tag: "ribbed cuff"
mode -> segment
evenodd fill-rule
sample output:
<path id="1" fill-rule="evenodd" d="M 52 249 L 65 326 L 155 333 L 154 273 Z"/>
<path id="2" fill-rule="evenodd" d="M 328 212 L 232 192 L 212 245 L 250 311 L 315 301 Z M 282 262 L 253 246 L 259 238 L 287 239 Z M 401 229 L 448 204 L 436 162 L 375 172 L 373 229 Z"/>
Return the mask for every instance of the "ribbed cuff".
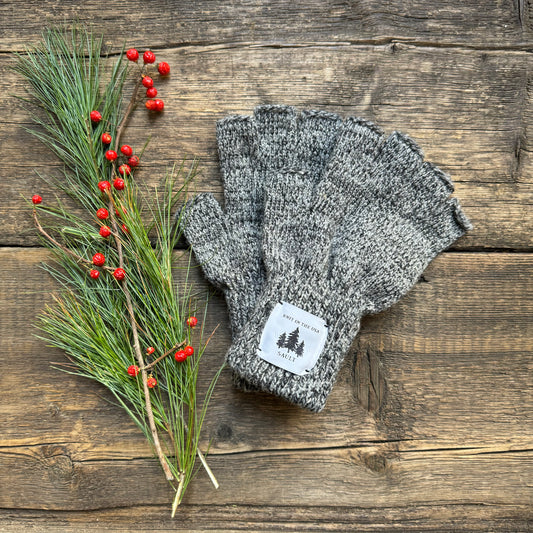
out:
<path id="1" fill-rule="evenodd" d="M 322 410 L 335 381 L 343 359 L 359 329 L 360 315 L 355 310 L 355 305 L 342 316 L 333 317 L 327 313 L 327 306 L 332 295 L 327 293 L 327 288 L 311 281 L 297 287 L 291 280 L 301 279 L 302 273 L 287 274 L 287 281 L 272 284 L 265 288 L 246 324 L 234 340 L 226 356 L 227 364 L 239 375 L 241 379 L 257 389 L 269 392 L 303 408 L 316 412 Z M 274 308 L 279 301 L 284 301 L 312 314 L 328 323 L 328 334 L 325 345 L 314 367 L 304 375 L 297 375 L 262 359 L 259 355 L 259 347 L 263 330 Z"/>

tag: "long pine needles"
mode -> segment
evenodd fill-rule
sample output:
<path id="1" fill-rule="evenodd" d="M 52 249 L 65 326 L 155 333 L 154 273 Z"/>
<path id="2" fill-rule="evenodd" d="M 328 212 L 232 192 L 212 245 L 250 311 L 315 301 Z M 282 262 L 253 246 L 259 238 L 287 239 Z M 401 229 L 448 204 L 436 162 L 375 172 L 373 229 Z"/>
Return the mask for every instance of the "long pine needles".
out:
<path id="1" fill-rule="evenodd" d="M 83 214 L 75 214 L 61 202 L 33 206 L 35 222 L 45 244 L 53 253 L 54 263 L 43 266 L 60 287 L 61 291 L 39 317 L 38 325 L 50 345 L 64 351 L 70 362 L 59 367 L 64 371 L 94 380 L 106 387 L 145 435 L 159 460 L 167 478 L 176 492 L 173 505 L 173 515 L 195 473 L 197 455 L 216 486 L 216 481 L 199 449 L 200 432 L 210 398 L 220 371 L 216 372 L 202 400 L 198 401 L 197 388 L 200 365 L 207 342 L 202 328 L 195 342 L 195 354 L 182 362 L 175 362 L 173 351 L 192 342 L 191 329 L 185 323 L 194 299 L 193 288 L 187 277 L 183 283 L 175 282 L 176 260 L 175 247 L 180 237 L 181 213 L 176 211 L 189 181 L 195 177 L 196 165 L 185 171 L 184 164 L 169 171 L 149 202 L 130 175 L 124 190 L 99 190 L 98 183 L 116 179 L 116 164 L 104 158 L 107 147 L 99 140 L 104 132 L 110 132 L 116 149 L 129 116 L 136 106 L 138 89 L 145 68 L 124 61 L 124 48 L 111 68 L 106 70 L 109 59 L 103 54 L 103 39 L 95 37 L 85 26 L 70 27 L 45 29 L 41 43 L 18 55 L 15 70 L 27 80 L 29 97 L 25 100 L 35 126 L 28 129 L 63 162 L 64 170 L 60 179 L 40 176 L 78 204 Z M 99 234 L 96 209 L 108 208 L 112 235 L 107 240 Z M 90 277 L 92 255 L 97 252 L 105 254 L 106 262 L 97 279 Z M 124 106 L 124 93 L 127 81 L 136 68 L 137 82 L 128 105 Z M 101 111 L 102 121 L 94 125 L 89 118 L 92 110 Z M 114 279 L 112 271 L 119 267 L 126 271 L 124 281 Z M 137 367 L 138 375 L 129 376 L 127 367 Z M 158 384 L 150 389 L 147 381 L 153 377 Z M 147 347 L 156 347 L 153 355 L 146 352 Z"/>

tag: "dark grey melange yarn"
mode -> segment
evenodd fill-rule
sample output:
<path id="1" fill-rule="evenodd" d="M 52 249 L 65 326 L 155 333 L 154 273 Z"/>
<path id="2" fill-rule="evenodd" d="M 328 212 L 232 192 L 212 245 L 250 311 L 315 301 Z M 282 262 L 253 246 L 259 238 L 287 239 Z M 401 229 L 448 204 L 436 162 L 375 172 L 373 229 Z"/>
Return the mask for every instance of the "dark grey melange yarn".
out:
<path id="1" fill-rule="evenodd" d="M 267 278 L 248 321 L 236 337 L 227 355 L 228 364 L 247 381 L 304 408 L 319 412 L 324 407 L 337 375 L 341 363 L 359 329 L 360 319 L 364 314 L 379 312 L 394 303 L 413 286 L 431 260 L 471 227 L 457 201 L 449 196 L 453 189 L 451 182 L 441 171 L 423 160 L 421 152 L 412 140 L 397 132 L 386 138 L 375 126 L 358 119 L 347 119 L 342 125 L 334 152 L 318 185 L 312 188 L 305 172 L 284 171 L 271 174 L 266 191 L 262 245 Z M 273 307 L 279 301 L 285 301 L 324 319 L 329 326 L 326 344 L 316 365 L 309 373 L 299 376 L 266 362 L 257 355 L 262 332 Z"/>
<path id="2" fill-rule="evenodd" d="M 200 194 L 187 203 L 184 233 L 204 271 L 206 278 L 223 291 L 227 302 L 233 332 L 237 332 L 246 321 L 262 288 L 265 275 L 262 260 L 261 242 L 265 186 L 267 178 L 288 167 L 306 171 L 310 184 L 318 181 L 335 145 L 337 130 L 342 121 L 336 114 L 319 111 L 304 111 L 298 115 L 291 106 L 260 106 L 255 109 L 253 116 L 230 116 L 217 123 L 217 138 L 224 189 L 225 207 L 224 212 L 211 194 Z"/>
<path id="3" fill-rule="evenodd" d="M 328 161 L 336 139 L 336 132 L 342 120 L 337 115 L 319 111 L 304 111 L 298 115 L 291 106 L 260 106 L 255 109 L 253 117 L 243 116 L 230 116 L 217 123 L 217 138 L 224 189 L 225 207 L 224 213 L 211 194 L 199 195 L 188 203 L 184 231 L 208 280 L 224 292 L 229 312 L 232 330 L 235 334 L 246 321 L 262 288 L 265 275 L 262 259 L 261 242 L 265 182 L 270 174 L 288 166 L 309 171 L 309 180 L 317 181 Z M 234 384 L 243 390 L 256 389 L 234 374 Z"/>

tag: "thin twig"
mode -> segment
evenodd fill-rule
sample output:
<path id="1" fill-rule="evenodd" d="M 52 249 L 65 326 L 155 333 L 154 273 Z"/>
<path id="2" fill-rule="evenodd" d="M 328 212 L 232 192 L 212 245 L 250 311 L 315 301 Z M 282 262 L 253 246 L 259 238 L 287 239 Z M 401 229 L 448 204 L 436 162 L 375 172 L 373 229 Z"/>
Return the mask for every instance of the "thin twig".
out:
<path id="1" fill-rule="evenodd" d="M 148 378 L 140 345 L 138 335 L 138 331 L 130 293 L 127 284 L 127 277 L 121 283 L 126 300 L 127 307 L 130 317 L 130 324 L 132 329 L 134 349 L 141 373 L 142 380 L 145 399 L 145 403 L 148 421 L 157 455 L 166 477 L 170 481 L 175 480 L 162 449 L 159 439 L 151 404 L 150 393 L 147 382 Z M 108 189 L 110 216 L 114 234 L 119 261 L 119 267 L 124 268 L 123 252 L 121 240 L 118 236 L 118 225 L 114 213 L 114 205 L 111 193 Z"/>
<path id="2" fill-rule="evenodd" d="M 176 494 L 173 502 L 172 509 L 171 518 L 174 518 L 177 508 L 180 502 L 182 491 L 183 493 L 184 484 L 185 480 L 185 476 L 183 472 L 180 472 L 179 477 L 179 482 Z"/>
<path id="3" fill-rule="evenodd" d="M 148 378 L 139 342 L 137 324 L 135 318 L 131 296 L 128 287 L 126 278 L 121 283 L 125 295 L 127 307 L 130 317 L 130 322 L 134 341 L 133 345 L 136 356 L 141 372 L 147 417 L 152 435 L 155 450 L 167 480 L 172 481 L 174 478 L 162 449 L 156 427 L 152 408 L 151 404 L 150 393 L 147 382 Z M 118 226 L 114 213 L 114 204 L 111 191 L 107 190 L 109 201 L 109 209 L 119 262 L 119 267 L 124 268 L 124 262 L 122 244 L 119 237 Z M 115 142 L 115 148 L 118 150 L 121 134 L 127 120 L 134 108 L 137 95 L 142 79 L 141 77 L 136 84 L 130 102 L 122 119 L 118 127 Z M 115 164 L 113 162 L 113 173 Z"/>
<path id="4" fill-rule="evenodd" d="M 215 489 L 219 489 L 219 484 L 214 474 L 210 468 L 205 458 L 205 457 L 199 449 L 197 449 L 197 454 L 213 485 L 214 485 Z"/>
<path id="5" fill-rule="evenodd" d="M 93 264 L 92 261 L 84 258 L 67 248 L 61 244 L 44 230 L 39 221 L 37 216 L 37 212 L 35 208 L 33 210 L 33 216 L 35 224 L 39 232 L 48 240 L 68 255 L 74 258 L 76 262 L 91 266 L 92 268 Z M 100 267 L 110 272 L 114 272 L 113 268 L 104 265 Z"/>
<path id="6" fill-rule="evenodd" d="M 178 344 L 150 364 L 145 366 L 139 342 L 137 325 L 134 314 L 130 293 L 125 279 L 122 283 L 130 319 L 134 341 L 134 348 L 141 372 L 148 420 L 158 458 L 168 480 L 173 481 L 174 477 L 169 467 L 161 447 L 151 405 L 150 394 L 147 384 L 148 377 L 147 372 L 177 348 L 183 345 L 185 341 Z M 115 151 L 118 151 L 123 129 L 136 104 L 137 96 L 142 80 L 142 75 L 135 85 L 131 99 L 117 130 L 115 138 Z M 122 269 L 124 265 L 122 246 L 119 236 L 118 227 L 114 213 L 115 206 L 111 192 L 108 190 L 110 216 L 119 260 L 119 265 Z M 201 451 L 197 448 L 197 455 L 216 489 L 220 486 L 206 461 Z M 183 490 L 185 478 L 184 474 L 180 473 L 179 483 L 172 511 L 172 518 L 175 513 Z M 216 330 L 216 328 L 208 339 L 207 344 Z M 113 175 L 115 170 L 115 162 L 113 162 Z"/>
<path id="7" fill-rule="evenodd" d="M 130 319 L 133 337 L 133 346 L 141 373 L 147 416 L 153 440 L 155 450 L 167 480 L 172 481 L 174 478 L 162 449 L 155 423 L 147 381 L 148 377 L 139 341 L 137 325 L 135 318 L 131 296 L 128 287 L 126 278 L 121 283 L 125 297 Z M 115 141 L 115 151 L 118 150 L 121 135 L 124 127 L 135 106 L 138 90 L 142 81 L 142 76 L 136 84 L 128 106 L 122 119 L 118 126 Z M 118 231 L 118 225 L 114 213 L 114 204 L 111 192 L 108 189 L 109 208 L 120 267 L 124 268 L 124 262 L 122 246 Z M 114 172 L 115 163 L 113 163 L 113 174 Z"/>
<path id="8" fill-rule="evenodd" d="M 122 280 L 122 285 L 126 300 L 128 310 L 130 315 L 130 319 L 134 341 L 134 348 L 141 372 L 144 392 L 147 415 L 157 455 L 168 481 L 175 480 L 161 447 L 157 430 L 154 419 L 151 403 L 150 394 L 147 382 L 148 378 L 147 372 L 143 369 L 144 365 L 144 361 L 140 347 L 136 323 L 130 294 L 128 289 L 126 280 Z"/>
<path id="9" fill-rule="evenodd" d="M 159 362 L 169 355 L 175 350 L 182 347 L 185 343 L 187 341 L 183 341 L 179 343 L 178 343 L 165 353 L 151 363 L 146 366 L 140 370 L 149 370 L 152 368 Z"/>
<path id="10" fill-rule="evenodd" d="M 115 139 L 115 151 L 118 153 L 121 135 L 129 117 L 134 109 L 137 102 L 137 95 L 143 79 L 142 70 L 141 71 L 141 75 L 135 85 L 132 96 L 129 103 L 124 115 L 117 128 Z"/>

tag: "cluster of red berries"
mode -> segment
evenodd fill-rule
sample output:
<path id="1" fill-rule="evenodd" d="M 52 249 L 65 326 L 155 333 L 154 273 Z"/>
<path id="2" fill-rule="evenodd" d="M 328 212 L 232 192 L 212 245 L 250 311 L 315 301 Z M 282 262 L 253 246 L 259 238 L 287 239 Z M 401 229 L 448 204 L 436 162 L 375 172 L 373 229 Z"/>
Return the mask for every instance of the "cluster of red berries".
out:
<path id="1" fill-rule="evenodd" d="M 122 178 L 130 175 L 132 167 L 137 167 L 139 163 L 139 158 L 133 154 L 133 149 L 127 144 L 121 146 L 120 151 L 123 156 L 127 158 L 128 164 L 123 164 L 119 166 L 118 171 L 123 177 L 116 176 L 113 180 L 113 184 L 106 180 L 100 181 L 97 186 L 104 194 L 113 187 L 118 191 L 125 189 L 125 180 Z M 96 211 L 96 217 L 103 222 L 109 218 L 109 211 L 105 208 L 101 208 Z M 103 266 L 105 262 L 104 254 L 98 253 L 93 256 L 92 262 L 96 266 Z M 122 268 L 118 268 L 114 270 L 113 275 L 118 281 L 124 280 L 126 276 L 126 271 Z M 105 152 L 105 158 L 111 162 L 115 162 L 119 156 L 115 151 L 110 149 Z M 112 232 L 110 227 L 106 225 L 100 227 L 99 234 L 104 238 L 108 238 Z M 101 135 L 101 140 L 104 145 L 109 145 L 112 141 L 112 137 L 110 133 L 106 132 Z M 91 113 L 91 120 L 98 123 L 101 119 L 101 114 L 96 110 Z M 98 279 L 101 271 L 91 268 L 90 273 L 91 278 Z M 121 223 L 121 228 L 124 233 L 129 233 L 127 226 Z M 116 215 L 120 217 L 120 213 L 116 209 Z M 126 213 L 125 207 L 122 212 Z"/>
<path id="2" fill-rule="evenodd" d="M 125 144 L 120 147 L 120 152 L 126 159 L 126 163 L 121 164 L 118 169 L 119 174 L 123 176 L 130 176 L 132 169 L 138 166 L 140 162 L 138 156 L 134 155 L 131 146 Z M 115 162 L 119 156 L 115 150 L 109 149 L 105 152 L 105 158 L 110 162 Z M 91 111 L 90 118 L 93 123 L 99 123 L 102 119 L 101 113 L 97 111 Z M 101 142 L 105 145 L 109 145 L 112 141 L 111 133 L 105 132 L 101 136 Z M 117 190 L 123 190 L 125 183 L 120 177 L 114 180 L 113 185 Z M 104 191 L 112 186 L 107 181 L 103 181 L 98 184 L 99 188 Z"/>
<path id="3" fill-rule="evenodd" d="M 139 157 L 133 154 L 133 150 L 131 146 L 125 144 L 120 147 L 120 151 L 126 162 L 122 164 L 118 167 L 118 171 L 123 177 L 131 174 L 133 168 L 137 167 L 140 162 Z M 105 158 L 110 162 L 115 162 L 119 156 L 115 150 L 109 149 L 105 152 Z M 107 131 L 101 135 L 101 140 L 104 145 L 108 145 L 112 142 L 112 137 Z M 118 190 L 122 190 L 124 187 L 124 180 L 121 178 L 116 178 L 113 183 L 113 186 Z M 104 185 L 109 182 L 99 182 Z M 100 190 L 105 190 L 99 184 Z"/>
<path id="4" fill-rule="evenodd" d="M 100 267 L 104 265 L 106 260 L 104 254 L 100 253 L 95 253 L 92 258 L 93 265 Z M 117 281 L 121 281 L 125 279 L 126 273 L 124 269 L 119 267 L 113 271 L 113 275 Z M 91 269 L 89 273 L 91 278 L 98 279 L 100 275 L 100 271 L 95 269 Z"/>
<path id="5" fill-rule="evenodd" d="M 151 111 L 162 111 L 164 108 L 164 102 L 160 99 L 156 99 L 158 91 L 154 84 L 152 77 L 143 74 L 142 79 L 142 83 L 146 90 L 146 96 L 148 99 L 145 104 L 146 108 Z M 146 51 L 143 55 L 143 61 L 145 65 L 151 64 L 155 63 L 156 57 L 152 51 Z M 161 76 L 167 76 L 170 72 L 170 67 L 168 63 L 164 62 L 160 62 L 157 67 L 158 71 Z M 126 56 L 131 62 L 137 62 L 139 58 L 139 52 L 133 48 L 127 51 Z"/>
<path id="6" fill-rule="evenodd" d="M 191 345 L 186 345 L 183 349 L 176 352 L 174 357 L 176 361 L 180 362 L 184 362 L 186 359 L 194 354 L 194 349 Z M 136 377 L 140 371 L 139 367 L 136 365 L 130 365 L 127 369 L 127 373 L 132 377 Z M 191 316 L 187 318 L 186 323 L 190 328 L 194 328 L 198 324 L 198 320 L 195 316 Z M 157 380 L 151 375 L 147 378 L 147 386 L 150 388 L 154 388 L 157 384 Z M 155 349 L 152 345 L 146 349 L 146 355 L 152 355 L 155 353 Z"/>
<path id="7" fill-rule="evenodd" d="M 183 349 L 176 352 L 174 356 L 176 361 L 181 362 L 185 361 L 186 359 L 194 354 L 194 349 L 191 345 L 186 345 Z M 198 324 L 198 320 L 195 316 L 191 316 L 187 318 L 186 323 L 190 328 L 194 328 Z"/>
<path id="8" fill-rule="evenodd" d="M 186 346 L 185 346 L 183 350 L 179 350 L 176 352 L 174 356 L 176 361 L 181 362 L 185 361 L 186 359 L 194 354 L 194 349 L 192 346 L 188 345 Z"/>
<path id="9" fill-rule="evenodd" d="M 136 377 L 140 371 L 139 367 L 136 365 L 130 365 L 127 370 L 128 375 L 132 377 Z M 147 386 L 150 388 L 154 388 L 157 384 L 157 380 L 151 375 L 147 378 Z"/>

